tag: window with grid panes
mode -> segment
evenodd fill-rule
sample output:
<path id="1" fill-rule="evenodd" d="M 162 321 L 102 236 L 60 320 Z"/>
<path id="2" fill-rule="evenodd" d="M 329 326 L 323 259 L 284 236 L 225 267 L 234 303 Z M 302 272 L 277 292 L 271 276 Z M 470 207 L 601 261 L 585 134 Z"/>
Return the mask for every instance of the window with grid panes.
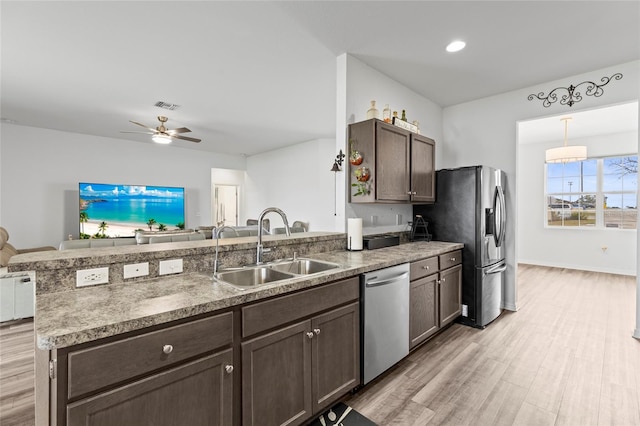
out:
<path id="1" fill-rule="evenodd" d="M 578 162 L 546 164 L 546 185 L 545 189 L 546 209 L 545 223 L 547 227 L 597 228 L 620 229 L 637 229 L 637 155 L 599 158 L 593 158 Z"/>

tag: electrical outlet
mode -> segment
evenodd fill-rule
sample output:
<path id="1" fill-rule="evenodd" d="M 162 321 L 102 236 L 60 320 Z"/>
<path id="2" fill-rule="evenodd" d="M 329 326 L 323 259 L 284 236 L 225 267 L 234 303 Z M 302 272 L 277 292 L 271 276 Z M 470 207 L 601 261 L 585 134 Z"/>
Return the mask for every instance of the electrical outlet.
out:
<path id="1" fill-rule="evenodd" d="M 462 307 L 462 316 L 464 317 L 468 317 L 468 305 L 463 304 Z"/>
<path id="2" fill-rule="evenodd" d="M 76 274 L 76 287 L 88 286 L 100 284 L 104 284 L 108 283 L 109 279 L 109 271 L 107 266 L 102 268 L 96 268 L 92 269 L 78 270 Z"/>
<path id="3" fill-rule="evenodd" d="M 159 261 L 159 275 L 174 274 L 183 272 L 183 259 L 173 259 L 171 260 Z"/>
<path id="4" fill-rule="evenodd" d="M 123 274 L 125 279 L 149 275 L 149 262 L 142 262 L 144 263 L 130 264 L 124 265 L 124 269 Z"/>

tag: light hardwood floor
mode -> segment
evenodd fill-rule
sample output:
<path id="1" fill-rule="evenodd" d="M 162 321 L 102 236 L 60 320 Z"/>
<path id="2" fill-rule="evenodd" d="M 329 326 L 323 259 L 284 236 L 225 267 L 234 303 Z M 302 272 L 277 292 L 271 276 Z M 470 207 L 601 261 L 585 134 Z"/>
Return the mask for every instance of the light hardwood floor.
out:
<path id="1" fill-rule="evenodd" d="M 640 424 L 640 341 L 631 337 L 635 323 L 635 277 L 520 265 L 518 273 L 518 297 L 520 310 L 516 313 L 506 312 L 483 331 L 456 324 L 424 345 L 390 371 L 350 398 L 349 404 L 380 425 L 592 425 L 631 426 Z M 33 326 L 30 320 L 0 326 L 0 425 L 31 425 L 34 417 L 33 376 Z"/>
<path id="2" fill-rule="evenodd" d="M 483 331 L 455 324 L 405 359 L 389 373 L 371 383 L 347 403 L 380 425 L 600 425 L 623 426 L 640 425 L 640 342 L 632 337 L 635 320 L 635 301 L 636 279 L 632 277 L 525 265 L 519 265 L 518 278 L 519 312 L 505 312 Z"/>
<path id="3" fill-rule="evenodd" d="M 33 425 L 35 421 L 34 394 L 34 339 L 33 322 L 31 319 L 4 323 L 0 327 L 0 426 Z"/>

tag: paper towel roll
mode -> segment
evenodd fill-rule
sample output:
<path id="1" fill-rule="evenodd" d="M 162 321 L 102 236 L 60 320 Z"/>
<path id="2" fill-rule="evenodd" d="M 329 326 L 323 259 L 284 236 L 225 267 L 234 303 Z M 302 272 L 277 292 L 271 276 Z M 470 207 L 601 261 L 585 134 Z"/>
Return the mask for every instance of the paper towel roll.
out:
<path id="1" fill-rule="evenodd" d="M 352 251 L 359 250 L 363 250 L 362 218 L 348 218 L 347 235 L 347 249 Z"/>

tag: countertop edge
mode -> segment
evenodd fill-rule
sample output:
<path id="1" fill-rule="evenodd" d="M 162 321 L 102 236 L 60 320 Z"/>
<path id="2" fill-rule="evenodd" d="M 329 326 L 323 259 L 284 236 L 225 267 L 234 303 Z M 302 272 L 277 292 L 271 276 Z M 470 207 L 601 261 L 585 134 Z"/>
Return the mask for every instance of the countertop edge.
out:
<path id="1" fill-rule="evenodd" d="M 312 257 L 341 264 L 341 268 L 324 272 L 313 276 L 302 276 L 248 290 L 237 290 L 216 282 L 207 283 L 207 274 L 195 273 L 152 279 L 136 283 L 134 288 L 131 283 L 103 288 L 90 288 L 60 293 L 54 293 L 37 297 L 35 320 L 36 341 L 38 349 L 47 350 L 60 349 L 158 325 L 164 324 L 202 314 L 208 314 L 220 310 L 308 288 L 351 277 L 375 270 L 422 259 L 463 248 L 462 243 L 434 242 L 415 242 L 381 249 L 356 252 L 343 251 L 314 254 Z M 56 300 L 60 301 L 58 308 L 63 310 L 70 302 L 81 303 L 81 299 L 91 299 L 92 293 L 102 298 L 139 289 L 143 294 L 145 288 L 151 293 L 155 286 L 160 287 L 161 283 L 169 288 L 173 282 L 178 289 L 192 290 L 198 286 L 226 286 L 212 290 L 220 290 L 221 296 L 215 300 L 206 300 L 203 295 L 203 303 L 195 303 L 179 307 L 123 319 L 115 318 L 95 324 L 77 325 L 73 327 L 64 327 L 64 320 L 45 325 L 47 316 L 55 316 L 53 310 L 56 306 Z M 164 298 L 170 298 L 178 295 L 178 291 L 171 293 L 170 288 Z M 38 301 L 48 301 L 50 309 L 42 308 Z M 150 302 L 161 297 L 148 297 L 141 302 Z"/>

